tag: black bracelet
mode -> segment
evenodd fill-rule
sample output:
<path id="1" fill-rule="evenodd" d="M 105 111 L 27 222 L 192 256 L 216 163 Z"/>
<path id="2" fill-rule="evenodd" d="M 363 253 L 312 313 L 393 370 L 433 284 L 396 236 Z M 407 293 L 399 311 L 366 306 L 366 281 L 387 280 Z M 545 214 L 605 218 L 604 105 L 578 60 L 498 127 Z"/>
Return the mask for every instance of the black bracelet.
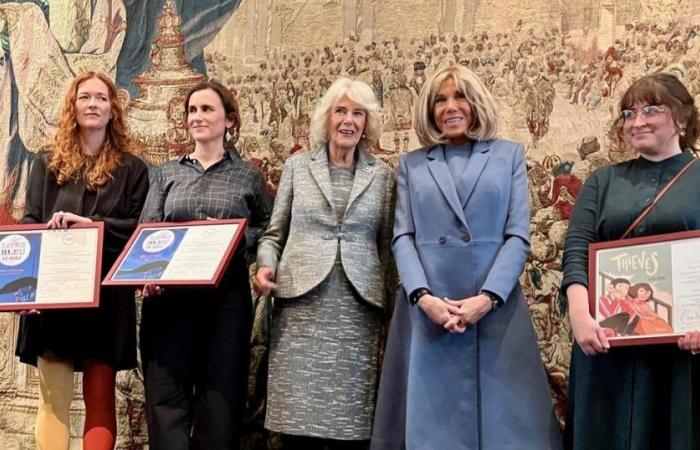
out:
<path id="1" fill-rule="evenodd" d="M 491 301 L 492 305 L 492 310 L 496 310 L 504 304 L 503 300 L 498 296 L 491 292 L 482 290 L 477 293 L 487 296 Z"/>
<path id="2" fill-rule="evenodd" d="M 422 287 L 418 288 L 411 292 L 409 296 L 409 303 L 413 306 L 415 306 L 423 295 L 433 295 L 432 290 L 431 292 L 428 288 Z"/>

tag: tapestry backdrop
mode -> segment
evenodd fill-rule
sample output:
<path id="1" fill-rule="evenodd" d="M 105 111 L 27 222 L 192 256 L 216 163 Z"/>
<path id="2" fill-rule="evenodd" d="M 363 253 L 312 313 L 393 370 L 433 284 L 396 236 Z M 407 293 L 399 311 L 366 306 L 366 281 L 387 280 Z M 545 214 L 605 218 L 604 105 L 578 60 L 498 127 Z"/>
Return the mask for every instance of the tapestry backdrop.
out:
<path id="1" fill-rule="evenodd" d="M 459 62 L 477 73 L 496 97 L 500 110 L 499 136 L 526 144 L 532 211 L 532 254 L 521 279 L 538 336 L 542 359 L 548 371 L 553 401 L 561 418 L 565 408 L 571 334 L 558 294 L 562 245 L 572 207 L 583 182 L 595 168 L 635 156 L 614 145 L 610 132 L 619 96 L 637 76 L 667 70 L 681 77 L 696 98 L 699 94 L 700 3 L 687 0 L 328 0 L 321 2 L 298 0 L 30 0 L 16 2 L 0 1 L 0 223 L 12 223 L 22 215 L 28 166 L 44 140 L 53 132 L 65 87 L 75 74 L 85 69 L 105 71 L 117 81 L 131 132 L 144 159 L 153 167 L 191 149 L 183 116 L 183 96 L 188 87 L 209 76 L 224 82 L 238 98 L 243 120 L 236 147 L 264 173 L 270 193 L 274 194 L 285 158 L 309 149 L 309 121 L 315 103 L 337 76 L 353 76 L 369 83 L 383 106 L 384 132 L 373 152 L 394 166 L 399 155 L 419 146 L 411 125 L 414 102 L 428 74 L 442 63 Z M 17 320 L 14 314 L 0 314 L 0 446 L 4 449 L 31 448 L 38 380 L 34 369 L 18 363 L 14 355 Z M 142 387 L 139 371 L 118 375 L 119 449 L 142 449 L 146 444 Z M 263 442 L 256 431 L 263 405 L 260 394 L 264 387 L 265 303 L 257 304 L 250 390 L 251 403 L 249 448 Z M 73 447 L 80 448 L 82 403 L 74 402 Z"/>

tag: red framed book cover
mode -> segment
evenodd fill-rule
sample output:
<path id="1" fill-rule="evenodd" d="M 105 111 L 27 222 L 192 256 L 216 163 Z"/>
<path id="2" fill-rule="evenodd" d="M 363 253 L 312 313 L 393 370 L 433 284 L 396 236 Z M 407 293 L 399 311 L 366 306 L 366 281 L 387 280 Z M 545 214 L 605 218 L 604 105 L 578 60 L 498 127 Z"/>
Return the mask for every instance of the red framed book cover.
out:
<path id="1" fill-rule="evenodd" d="M 247 225 L 247 219 L 234 219 L 220 220 L 212 220 L 181 222 L 143 223 L 138 225 L 124 249 L 102 282 L 103 285 L 143 286 L 146 282 L 164 286 L 168 285 L 183 286 L 218 286 L 223 274 L 243 236 Z"/>
<path id="2" fill-rule="evenodd" d="M 612 346 L 645 345 L 651 344 L 674 343 L 688 331 L 700 329 L 700 230 L 689 231 L 589 244 L 589 307 L 592 315 L 604 329 Z"/>
<path id="3" fill-rule="evenodd" d="M 104 225 L 101 221 L 82 224 L 74 224 L 67 229 L 53 230 L 46 229 L 46 224 L 4 225 L 0 227 L 0 311 L 13 311 L 76 308 L 90 308 L 99 306 L 102 252 Z"/>

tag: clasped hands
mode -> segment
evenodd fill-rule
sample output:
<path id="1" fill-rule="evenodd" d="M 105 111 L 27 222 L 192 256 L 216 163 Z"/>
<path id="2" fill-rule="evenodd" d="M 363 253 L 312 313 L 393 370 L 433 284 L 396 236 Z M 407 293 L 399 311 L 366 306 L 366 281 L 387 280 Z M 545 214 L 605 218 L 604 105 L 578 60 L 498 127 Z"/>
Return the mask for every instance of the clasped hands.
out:
<path id="1" fill-rule="evenodd" d="M 475 324 L 485 315 L 491 310 L 493 306 L 490 298 L 482 293 L 475 296 L 460 300 L 441 299 L 432 295 L 426 294 L 419 299 L 417 304 L 433 322 L 441 326 L 452 333 L 464 333 L 469 326 Z"/>

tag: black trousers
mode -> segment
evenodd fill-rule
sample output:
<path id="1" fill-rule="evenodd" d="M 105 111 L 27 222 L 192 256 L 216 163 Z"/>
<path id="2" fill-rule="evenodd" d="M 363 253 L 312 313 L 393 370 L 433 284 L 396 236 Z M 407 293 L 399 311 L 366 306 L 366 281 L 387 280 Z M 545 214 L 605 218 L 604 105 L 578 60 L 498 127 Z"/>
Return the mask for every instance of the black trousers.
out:
<path id="1" fill-rule="evenodd" d="M 282 450 L 365 450 L 369 449 L 369 440 L 355 440 L 347 441 L 301 436 L 281 434 Z"/>
<path id="2" fill-rule="evenodd" d="M 247 269 L 241 261 L 234 261 L 217 289 L 202 288 L 166 288 L 163 296 L 145 299 L 143 304 L 140 333 L 140 343 L 145 385 L 146 410 L 150 450 L 156 450 L 223 450 L 238 449 L 240 445 L 241 422 L 246 398 L 250 338 L 252 323 L 252 305 Z"/>

